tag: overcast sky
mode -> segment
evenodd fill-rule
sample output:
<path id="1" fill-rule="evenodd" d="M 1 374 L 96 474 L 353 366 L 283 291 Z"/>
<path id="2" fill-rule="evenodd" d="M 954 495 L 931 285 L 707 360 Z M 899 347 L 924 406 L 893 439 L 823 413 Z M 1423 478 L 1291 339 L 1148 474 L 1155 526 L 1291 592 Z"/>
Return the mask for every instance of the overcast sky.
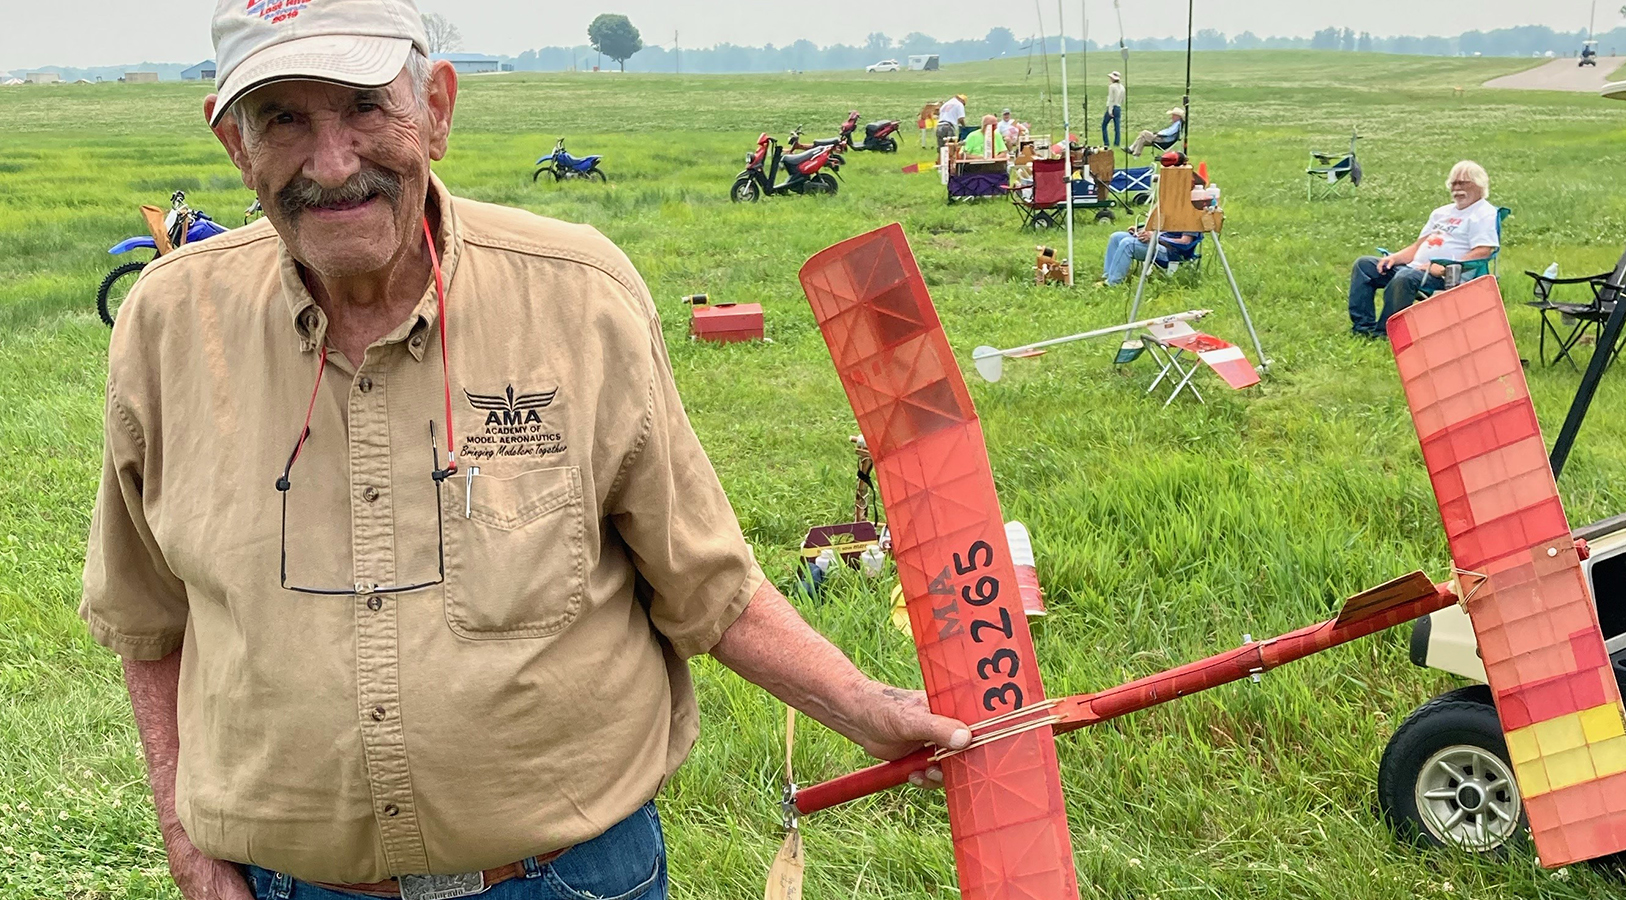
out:
<path id="1" fill-rule="evenodd" d="M 706 47 L 718 43 L 786 45 L 802 37 L 819 44 L 860 43 L 868 32 L 881 31 L 896 39 L 915 30 L 943 39 L 982 37 L 991 27 L 1005 26 L 1023 38 L 1041 30 L 1033 4 L 978 0 L 692 0 L 588 0 L 581 2 L 514 0 L 419 0 L 423 11 L 443 13 L 461 29 L 465 50 L 508 55 L 539 46 L 584 44 L 586 26 L 598 12 L 625 12 L 642 32 L 647 45 L 670 43 L 675 29 L 683 46 Z M 0 70 L 48 65 L 87 66 L 143 62 L 194 62 L 212 56 L 209 31 L 211 0 L 56 0 L 52 2 L 0 0 L 6 11 L 0 33 Z M 1196 27 L 1239 33 L 1306 36 L 1331 24 L 1384 35 L 1456 34 L 1468 30 L 1541 23 L 1563 31 L 1586 28 L 1591 0 L 1489 0 L 1419 4 L 1413 0 L 1364 0 L 1358 4 L 1315 3 L 1304 0 L 1196 0 Z M 1121 0 L 1124 31 L 1130 38 L 1184 34 L 1185 0 Z M 1065 0 L 1068 34 L 1078 36 L 1081 5 L 1089 13 L 1091 34 L 1097 41 L 1117 39 L 1118 29 L 1111 0 Z M 1619 19 L 1615 0 L 1605 0 L 1598 12 L 1597 30 L 1613 28 Z M 1042 0 L 1045 33 L 1056 34 L 1055 0 Z M 792 9 L 810 10 L 804 17 L 786 15 Z"/>

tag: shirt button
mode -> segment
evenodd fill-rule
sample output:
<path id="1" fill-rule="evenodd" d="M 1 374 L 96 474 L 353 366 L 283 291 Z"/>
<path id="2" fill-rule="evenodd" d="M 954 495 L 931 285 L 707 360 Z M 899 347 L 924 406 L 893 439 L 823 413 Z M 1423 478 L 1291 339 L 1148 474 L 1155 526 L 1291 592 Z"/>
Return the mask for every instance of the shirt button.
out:
<path id="1" fill-rule="evenodd" d="M 423 343 L 423 337 L 421 334 L 411 337 L 410 344 L 413 349 L 418 349 L 422 347 Z"/>
<path id="2" fill-rule="evenodd" d="M 371 716 L 374 721 L 383 721 L 387 716 L 387 712 L 385 708 L 381 706 L 375 706 L 371 712 Z"/>
<path id="3" fill-rule="evenodd" d="M 366 502 L 371 503 L 377 500 L 379 496 L 379 491 L 374 486 L 367 486 L 362 493 L 362 497 Z"/>
<path id="4" fill-rule="evenodd" d="M 398 806 L 392 803 L 384 805 L 383 811 L 387 817 L 396 817 L 400 811 Z"/>
<path id="5" fill-rule="evenodd" d="M 373 389 L 373 381 L 368 376 L 362 376 L 359 380 L 357 385 L 359 390 L 363 393 L 368 393 Z"/>
<path id="6" fill-rule="evenodd" d="M 373 611 L 377 611 L 381 609 L 382 605 L 382 599 L 377 596 L 371 596 L 367 601 L 367 607 Z"/>

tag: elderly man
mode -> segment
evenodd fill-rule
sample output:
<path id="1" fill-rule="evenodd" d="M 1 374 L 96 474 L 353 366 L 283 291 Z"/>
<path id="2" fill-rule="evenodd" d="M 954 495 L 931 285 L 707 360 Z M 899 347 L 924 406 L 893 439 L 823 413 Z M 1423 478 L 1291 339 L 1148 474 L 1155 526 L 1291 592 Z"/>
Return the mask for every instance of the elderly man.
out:
<path id="1" fill-rule="evenodd" d="M 988 114 L 983 117 L 980 129 L 967 136 L 961 146 L 962 158 L 975 160 L 993 160 L 1006 159 L 1008 152 L 1006 141 L 994 115 Z"/>
<path id="2" fill-rule="evenodd" d="M 1412 305 L 1419 292 L 1430 293 L 1443 287 L 1444 266 L 1434 260 L 1463 261 L 1488 258 L 1498 247 L 1497 208 L 1488 201 L 1488 174 L 1478 163 L 1464 159 L 1452 167 L 1446 183 L 1453 201 L 1433 211 L 1416 241 L 1402 251 L 1381 257 L 1364 256 L 1357 259 L 1352 269 L 1348 293 L 1348 309 L 1354 335 L 1375 338 L 1386 338 L 1386 323 L 1391 315 Z M 1380 289 L 1384 295 L 1383 307 L 1374 319 L 1375 296 Z"/>
<path id="3" fill-rule="evenodd" d="M 921 695 L 871 681 L 807 625 L 764 578 L 682 409 L 649 293 L 626 256 L 595 231 L 452 196 L 429 169 L 446 151 L 459 84 L 449 63 L 429 63 L 421 17 L 409 0 L 291 0 L 276 7 L 221 0 L 212 22 L 220 78 L 203 111 L 268 220 L 166 256 L 146 272 L 115 328 L 110 351 L 103 474 L 89 538 L 81 613 L 95 639 L 121 655 L 172 874 L 187 900 L 485 897 L 490 900 L 573 897 L 666 898 L 666 860 L 653 798 L 688 754 L 699 724 L 687 659 L 704 652 L 881 757 L 896 757 L 925 742 L 964 747 L 970 735 L 960 722 L 930 714 Z"/>
<path id="4" fill-rule="evenodd" d="M 958 141 L 961 137 L 966 115 L 966 96 L 958 93 L 942 103 L 939 110 L 937 131 L 938 147 L 940 148 L 949 141 Z"/>
<path id="5" fill-rule="evenodd" d="M 1185 112 L 1181 107 L 1170 108 L 1167 114 L 1170 119 L 1170 124 L 1160 131 L 1142 130 L 1131 144 L 1128 150 L 1130 154 L 1138 157 L 1147 145 L 1162 149 L 1169 147 L 1178 140 L 1183 129 Z"/>

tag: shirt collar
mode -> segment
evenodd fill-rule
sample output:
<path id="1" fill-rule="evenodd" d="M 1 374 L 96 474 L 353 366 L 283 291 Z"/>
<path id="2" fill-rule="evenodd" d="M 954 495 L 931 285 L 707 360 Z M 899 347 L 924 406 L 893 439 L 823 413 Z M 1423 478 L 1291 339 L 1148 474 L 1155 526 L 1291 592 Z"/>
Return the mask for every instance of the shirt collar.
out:
<path id="1" fill-rule="evenodd" d="M 290 311 L 291 320 L 302 352 L 314 352 L 325 340 L 327 318 L 310 293 L 301 276 L 298 264 L 288 251 L 285 243 L 278 238 L 278 263 L 281 286 Z M 429 179 L 429 200 L 440 212 L 437 240 L 439 246 L 441 275 L 446 292 L 450 293 L 454 275 L 461 256 L 462 238 L 451 196 L 439 178 L 431 172 Z M 423 358 L 428 342 L 426 336 L 438 318 L 436 287 L 432 277 L 412 314 L 397 328 L 383 338 L 382 343 L 406 341 L 409 352 L 420 362 Z"/>

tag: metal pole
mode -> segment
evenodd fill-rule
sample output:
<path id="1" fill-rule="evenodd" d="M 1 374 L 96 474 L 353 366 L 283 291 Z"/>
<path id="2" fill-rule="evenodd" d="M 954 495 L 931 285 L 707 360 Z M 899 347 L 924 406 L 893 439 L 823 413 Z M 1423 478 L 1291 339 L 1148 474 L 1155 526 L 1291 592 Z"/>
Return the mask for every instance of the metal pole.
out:
<path id="1" fill-rule="evenodd" d="M 1070 121 L 1070 105 L 1068 87 L 1066 42 L 1064 16 L 1064 0 L 1058 0 L 1058 28 L 1060 45 L 1061 76 L 1063 100 L 1064 177 L 1066 184 L 1066 221 L 1068 254 L 1067 283 L 1069 287 L 1073 286 L 1076 266 L 1074 236 L 1073 171 L 1071 164 L 1072 145 Z"/>
<path id="2" fill-rule="evenodd" d="M 1188 155 L 1189 144 L 1190 117 L 1189 113 L 1191 76 L 1192 38 L 1194 0 L 1188 0 L 1188 37 L 1186 55 L 1186 64 L 1185 87 L 1182 103 L 1183 113 L 1181 131 L 1182 153 Z"/>
<path id="3" fill-rule="evenodd" d="M 1622 254 L 1605 286 L 1600 292 L 1600 302 L 1614 302 L 1614 308 L 1595 345 L 1593 354 L 1550 454 L 1550 465 L 1556 480 L 1563 469 L 1568 455 L 1586 415 L 1599 383 L 1613 355 L 1623 327 L 1626 323 L 1626 302 L 1622 302 L 1621 291 L 1626 285 L 1626 253 Z"/>
<path id="4" fill-rule="evenodd" d="M 1218 231 L 1211 232 L 1223 268 L 1256 349 L 1259 361 L 1258 369 L 1266 371 L 1272 362 L 1265 354 L 1243 298 L 1223 250 Z"/>
<path id="5" fill-rule="evenodd" d="M 1114 5 L 1120 37 L 1119 44 L 1122 72 L 1122 83 L 1125 90 L 1121 113 L 1122 119 L 1120 137 L 1125 133 L 1124 129 L 1132 128 L 1133 120 L 1129 113 L 1130 107 L 1130 101 L 1128 92 L 1129 78 L 1129 53 L 1125 40 L 1122 20 L 1120 0 L 1114 0 Z M 1124 169 L 1129 168 L 1130 157 L 1128 153 L 1127 145 L 1120 140 L 1120 148 L 1124 154 Z"/>

